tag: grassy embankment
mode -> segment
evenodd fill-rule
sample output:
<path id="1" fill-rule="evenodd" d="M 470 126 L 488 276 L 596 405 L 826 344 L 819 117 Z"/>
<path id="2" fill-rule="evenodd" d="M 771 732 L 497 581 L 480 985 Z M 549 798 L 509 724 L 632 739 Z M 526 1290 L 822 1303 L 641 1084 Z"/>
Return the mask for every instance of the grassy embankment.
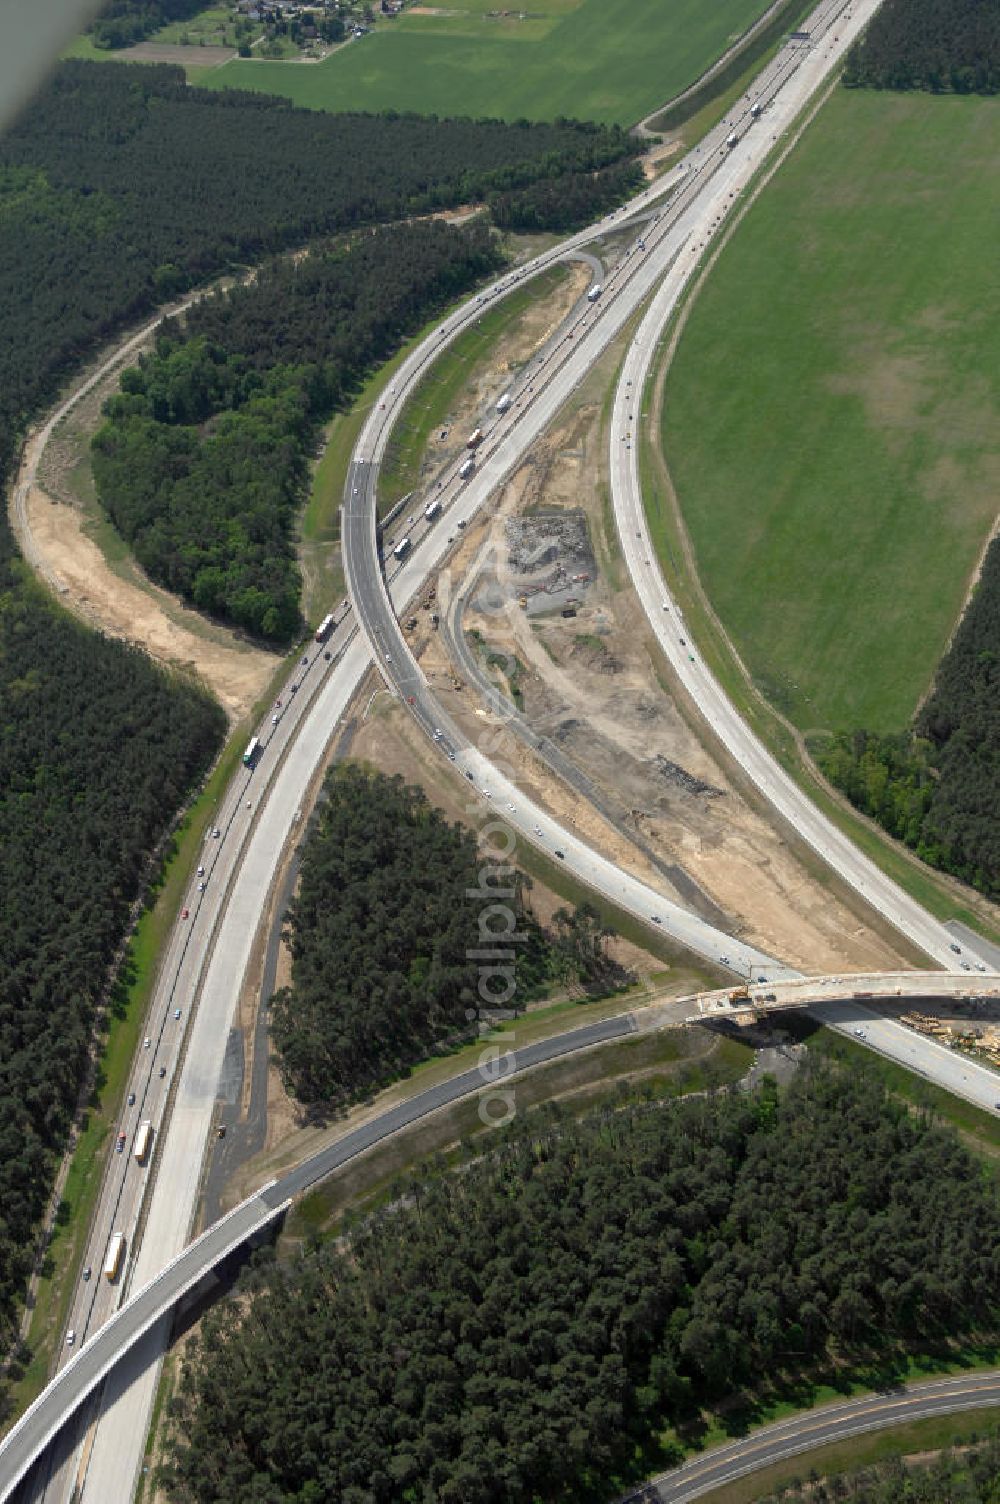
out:
<path id="1" fill-rule="evenodd" d="M 111 1000 L 108 1036 L 97 1067 L 95 1085 L 74 1148 L 57 1217 L 57 1226 L 46 1254 L 28 1335 L 32 1357 L 21 1378 L 13 1387 L 14 1419 L 43 1389 L 69 1312 L 104 1171 L 158 971 L 158 965 L 181 906 L 208 829 L 214 821 L 221 799 L 242 754 L 246 726 L 236 730 L 203 790 L 181 822 L 169 846 L 157 880 L 128 947 Z"/>
<path id="2" fill-rule="evenodd" d="M 516 323 L 533 303 L 551 295 L 568 273 L 562 266 L 531 281 L 485 312 L 479 323 L 450 344 L 434 362 L 432 374 L 424 380 L 405 407 L 395 427 L 379 477 L 378 504 L 379 516 L 414 486 L 429 435 L 443 420 L 451 404 L 501 336 L 515 332 Z M 336 414 L 325 430 L 325 450 L 314 470 L 311 492 L 300 523 L 300 554 L 304 575 L 303 612 L 309 622 L 318 622 L 333 603 L 342 597 L 345 587 L 339 552 L 341 504 L 351 455 L 368 414 L 412 350 L 454 310 L 450 309 L 439 313 L 401 347 L 397 354 L 364 382 L 347 411 Z"/>
<path id="3" fill-rule="evenodd" d="M 740 1040 L 718 1037 L 707 1042 L 696 1031 L 673 1029 L 626 1039 L 556 1061 L 511 1079 L 518 1114 L 555 1099 L 564 1100 L 573 1112 L 589 1112 L 609 1105 L 637 1085 L 651 1096 L 665 1098 L 732 1083 L 744 1075 L 752 1063 L 752 1051 Z M 305 1236 L 334 1230 L 346 1211 L 368 1211 L 392 1198 L 395 1181 L 432 1155 L 444 1155 L 445 1165 L 460 1164 L 464 1151 L 453 1147 L 458 1144 L 488 1151 L 492 1132 L 480 1119 L 477 1100 L 470 1098 L 413 1126 L 335 1174 L 296 1204 L 287 1221 L 285 1236 L 294 1247 Z M 491 1037 L 502 1050 L 552 1032 L 548 1009 L 500 1027 Z M 462 1052 L 463 1069 L 474 1067 L 483 1047 L 477 1043 Z M 580 1011 L 580 1025 L 613 1010 L 606 1007 L 598 1012 L 584 1006 Z M 553 1013 L 580 1005 L 560 1004 Z"/>
<path id="4" fill-rule="evenodd" d="M 642 455 L 650 524 L 663 564 L 706 656 L 748 719 L 823 806 L 880 864 L 934 912 L 983 926 L 946 883 L 851 815 L 813 780 L 799 753 L 798 736 L 863 725 L 882 730 L 904 727 L 927 686 L 962 605 L 970 576 L 995 516 L 988 434 L 996 421 L 995 373 L 1000 336 L 990 321 L 992 261 L 984 252 L 1000 203 L 1000 183 L 981 189 L 985 167 L 1000 146 L 1000 119 L 986 101 L 837 93 L 826 106 L 726 246 L 691 311 L 667 379 L 662 439 L 703 588 L 750 673 L 749 684 L 684 566 L 684 543 L 653 455 Z"/>
<path id="5" fill-rule="evenodd" d="M 417 485 L 423 460 L 433 432 L 450 424 L 452 411 L 460 398 L 467 393 L 475 375 L 489 365 L 499 339 L 517 340 L 520 321 L 534 306 L 552 296 L 568 278 L 568 269 L 561 265 L 550 268 L 483 312 L 475 324 L 460 335 L 435 361 L 405 405 L 388 444 L 379 475 L 379 512 L 380 516 Z"/>
<path id="6" fill-rule="evenodd" d="M 380 19 L 373 33 L 311 66 L 234 60 L 208 77 L 209 86 L 246 88 L 287 95 L 300 105 L 331 110 L 394 110 L 478 117 L 553 119 L 558 115 L 630 125 L 693 82 L 766 7 L 758 0 L 721 0 L 712 7 L 686 0 L 667 6 L 655 0 L 542 0 L 529 12 L 497 12 L 491 0 L 458 0 L 442 12 L 406 13 L 391 21 Z"/>

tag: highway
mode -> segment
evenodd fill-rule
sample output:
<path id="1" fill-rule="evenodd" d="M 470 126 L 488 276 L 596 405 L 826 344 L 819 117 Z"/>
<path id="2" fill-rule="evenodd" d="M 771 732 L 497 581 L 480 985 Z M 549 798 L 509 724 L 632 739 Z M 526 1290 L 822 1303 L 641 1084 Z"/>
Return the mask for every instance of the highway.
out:
<path id="1" fill-rule="evenodd" d="M 42 1448 L 112 1369 L 125 1366 L 126 1383 L 116 1371 L 112 1381 L 111 1408 L 127 1403 L 130 1392 L 152 1371 L 158 1371 L 158 1353 L 167 1339 L 170 1322 L 163 1320 L 178 1300 L 245 1240 L 278 1220 L 296 1197 L 371 1148 L 422 1119 L 465 1098 L 488 1095 L 498 1087 L 557 1058 L 627 1038 L 641 1029 L 666 1026 L 685 1015 L 695 1020 L 725 1007 L 725 992 L 676 1000 L 667 1019 L 656 1007 L 584 1025 L 518 1049 L 504 1050 L 486 1042 L 477 1067 L 431 1087 L 346 1133 L 232 1210 L 132 1295 L 128 1303 L 79 1350 L 0 1444 L 0 1502 L 8 1498 Z M 924 991 L 946 980 L 922 973 L 904 973 L 894 977 L 834 977 L 785 984 L 784 992 L 850 997 L 852 987 L 874 988 L 895 996 L 900 987 L 921 984 Z M 813 1413 L 754 1434 L 755 1446 L 774 1429 L 780 1439 L 810 1437 L 804 1445 L 816 1445 Z M 687 1465 L 696 1469 L 718 1465 L 735 1466 L 729 1454 L 747 1444 L 739 1443 Z M 124 1500 L 128 1492 L 127 1454 L 120 1462 L 117 1490 L 104 1497 Z M 95 1495 L 95 1476 L 91 1462 L 84 1492 Z M 779 1458 L 761 1450 L 757 1467 Z M 824 1425 L 835 1418 L 832 1409 L 821 1412 Z M 867 1401 L 845 1407 L 850 1413 Z M 992 990 L 1000 996 L 1000 978 Z"/>
<path id="2" fill-rule="evenodd" d="M 846 21 L 847 0 L 825 0 L 808 24 L 817 41 L 786 44 L 759 78 L 754 91 L 685 162 L 631 203 L 627 216 L 615 215 L 496 282 L 449 319 L 402 364 L 391 389 L 364 427 L 347 483 L 343 530 L 345 563 L 363 638 L 343 607 L 326 650 L 311 646 L 294 684 L 259 729 L 265 750 L 256 768 L 235 781 L 216 820 L 220 835 L 206 842 L 204 892 L 193 881 L 188 916 L 178 927 L 163 960 L 149 1023 L 149 1049 L 140 1053 L 130 1086 L 136 1097 L 123 1120 L 125 1150 L 112 1156 L 87 1255 L 94 1276 L 80 1288 L 70 1321 L 80 1342 L 104 1322 L 132 1290 L 148 1284 L 185 1245 L 192 1225 L 224 1051 L 253 941 L 284 842 L 306 804 L 314 771 L 373 655 L 424 731 L 470 780 L 470 800 L 479 813 L 491 806 L 519 838 L 535 843 L 614 901 L 736 975 L 791 980 L 795 974 L 775 959 L 733 939 L 622 872 L 524 797 L 492 761 L 494 746 L 471 747 L 435 702 L 388 606 L 378 561 L 373 507 L 378 464 L 400 406 L 443 347 L 474 321 L 483 304 L 639 213 L 656 214 L 609 277 L 602 297 L 575 310 L 568 327 L 520 376 L 509 413 L 488 419 L 471 482 L 460 480 L 457 461 L 434 488 L 444 510 L 437 522 L 415 526 L 410 548 L 391 572 L 392 600 L 401 609 L 425 582 L 457 536 L 554 416 L 597 357 L 651 296 L 659 309 L 671 277 L 682 287 L 735 195 L 824 79 L 878 2 L 854 3 Z M 123 1498 L 122 1478 L 137 1476 L 159 1365 L 151 1360 L 120 1395 L 109 1394 L 90 1451 L 81 1498 Z M 151 1167 L 140 1167 L 129 1152 L 136 1126 L 147 1117 L 160 1131 L 169 1111 L 169 1128 L 159 1133 Z M 108 1239 L 123 1231 L 129 1250 L 122 1276 L 110 1284 L 99 1277 Z M 893 900 L 886 917 L 909 919 L 893 894 L 859 874 L 856 889 L 875 905 Z M 636 454 L 626 429 L 624 470 L 613 455 L 616 508 L 629 506 L 623 488 Z M 78 1470 L 75 1453 L 61 1470 L 50 1498 L 68 1498 Z M 941 961 L 940 928 L 924 917 L 915 925 Z M 661 582 L 656 623 L 664 632 Z M 731 132 L 741 135 L 735 150 L 724 145 Z M 786 817 L 801 829 L 797 806 Z M 804 811 L 817 814 L 799 793 Z"/>
<path id="3" fill-rule="evenodd" d="M 694 1458 L 621 1497 L 617 1504 L 683 1504 L 754 1472 L 831 1443 L 841 1442 L 862 1434 L 925 1419 L 1000 1406 L 1000 1372 L 994 1371 L 948 1377 L 824 1406 L 769 1425 Z"/>
<path id="4" fill-rule="evenodd" d="M 594 889 L 710 961 L 744 977 L 750 972 L 768 978 L 796 975 L 774 958 L 729 936 L 630 875 L 565 828 L 528 796 L 461 733 L 446 710 L 440 705 L 407 647 L 387 599 L 374 534 L 373 466 L 358 461 L 352 466 L 342 521 L 342 541 L 345 570 L 357 616 L 386 677 L 429 739 L 435 742 L 470 782 L 470 802 L 477 818 L 485 817 L 491 804 L 503 833 L 502 855 L 506 858 L 516 838 L 537 846 Z"/>
<path id="5" fill-rule="evenodd" d="M 74 1355 L 0 1444 L 0 1501 L 6 1500 L 39 1453 L 115 1365 L 159 1326 L 158 1340 L 150 1353 L 144 1350 L 127 1386 L 113 1386 L 110 1411 L 121 1419 L 132 1411 L 134 1391 L 145 1396 L 147 1375 L 158 1372 L 157 1351 L 169 1336 L 169 1323 L 161 1321 L 179 1299 L 229 1254 L 282 1216 L 293 1198 L 378 1143 L 427 1116 L 465 1098 L 490 1093 L 511 1078 L 562 1056 L 625 1038 L 637 1030 L 633 1015 L 626 1014 L 578 1027 L 514 1051 L 486 1044 L 478 1066 L 428 1089 L 349 1132 L 267 1186 L 222 1218 L 141 1286 L 119 1312 L 104 1323 Z M 118 1474 L 97 1475 L 92 1456 L 85 1477 L 83 1495 L 116 1502 L 130 1497 L 138 1468 L 131 1460 L 132 1447 L 118 1457 Z M 138 1437 L 140 1455 L 146 1434 L 144 1427 Z"/>
<path id="6" fill-rule="evenodd" d="M 671 267 L 629 347 L 615 395 L 610 432 L 610 465 L 612 500 L 627 566 L 652 630 L 677 679 L 714 734 L 776 812 L 852 890 L 925 954 L 946 968 L 955 964 L 956 947 L 952 933 L 887 876 L 810 800 L 746 724 L 699 653 L 677 603 L 668 588 L 650 540 L 639 475 L 638 445 L 633 443 L 636 404 L 642 402 L 664 328 L 698 264 L 705 242 L 695 236 Z M 702 231 L 706 237 L 718 227 L 732 195 L 744 191 L 759 166 L 758 154 L 750 147 L 749 137 L 732 151 L 717 187 L 706 203 Z M 975 947 L 967 944 L 963 961 L 970 968 L 993 969 Z"/>

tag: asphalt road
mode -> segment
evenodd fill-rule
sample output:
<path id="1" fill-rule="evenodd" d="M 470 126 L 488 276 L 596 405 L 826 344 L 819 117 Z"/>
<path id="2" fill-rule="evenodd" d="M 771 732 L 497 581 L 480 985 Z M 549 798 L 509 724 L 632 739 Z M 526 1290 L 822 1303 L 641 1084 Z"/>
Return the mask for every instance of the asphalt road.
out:
<path id="1" fill-rule="evenodd" d="M 227 1041 L 254 934 L 282 846 L 301 811 L 318 758 L 369 662 L 368 648 L 343 623 L 329 646 L 339 658 L 333 665 L 309 647 L 310 664 L 296 679 L 299 693 L 284 700 L 277 725 L 261 727 L 266 750 L 255 771 L 236 781 L 219 813 L 220 842 L 210 845 L 206 892 L 193 891 L 189 919 L 179 926 L 163 962 L 149 1027 L 150 1050 L 141 1054 L 134 1071 L 135 1113 L 125 1118 L 126 1152 L 112 1156 L 88 1255 L 95 1276 L 78 1297 L 71 1320 L 78 1334 L 96 1329 L 126 1293 L 152 1279 L 189 1236 Z M 599 303 L 580 308 L 562 340 L 523 374 L 511 412 L 489 422 L 473 480 L 466 486 L 454 474 L 443 477 L 439 489 L 447 511 L 393 571 L 393 600 L 402 605 L 414 594 L 453 542 L 459 522 L 468 520 L 555 414 L 607 343 L 685 258 L 692 260 L 714 231 L 711 216 L 725 212 L 720 193 L 736 192 L 748 167 L 747 151 L 725 147 L 725 135 L 734 130 L 759 162 L 835 61 L 829 44 L 788 43 L 760 77 L 754 101 L 744 100 L 691 157 L 621 212 L 497 282 L 445 323 L 404 362 L 384 406 L 370 415 L 352 468 L 345 524 L 353 491 L 370 496 L 373 472 L 404 394 L 449 340 L 472 322 L 485 303 L 638 213 L 657 216 L 611 275 Z M 772 958 L 735 943 L 642 885 L 633 885 L 574 836 L 531 807 L 494 768 L 484 750 L 459 747 L 457 734 L 434 703 L 416 665 L 385 663 L 406 651 L 394 622 L 385 622 L 384 599 L 364 606 L 372 650 L 406 697 L 428 736 L 437 728 L 467 775 L 479 810 L 502 801 L 505 818 L 519 815 L 522 839 L 535 839 L 620 904 L 625 899 L 651 925 L 656 915 L 693 949 L 716 960 L 727 954 L 735 971 L 760 966 L 769 977 L 792 974 Z M 101 1500 L 124 1497 L 122 1479 L 136 1476 L 157 1369 L 151 1364 L 114 1406 L 112 1423 L 98 1425 L 83 1497 Z M 842 0 L 821 5 L 808 25 L 818 38 L 836 17 L 841 52 L 874 7 L 874 0 L 855 0 L 848 24 Z M 159 1135 L 152 1167 L 142 1170 L 127 1151 L 141 1116 L 161 1125 L 172 1101 L 169 1130 Z M 360 548 L 352 548 L 359 602 L 366 601 L 368 570 L 375 553 L 373 508 L 368 510 L 370 535 L 363 549 L 360 518 L 351 521 Z M 115 1230 L 129 1238 L 129 1257 L 120 1280 L 111 1286 L 98 1277 L 107 1241 Z M 669 207 L 658 211 L 658 200 L 670 192 Z M 155 1194 L 142 1199 L 154 1174 Z"/>
<path id="2" fill-rule="evenodd" d="M 157 1374 L 170 1323 L 164 1319 L 180 1298 L 229 1253 L 277 1219 L 294 1198 L 366 1150 L 443 1107 L 478 1094 L 485 1103 L 484 1112 L 497 1114 L 488 1099 L 518 1074 L 563 1056 L 629 1036 L 636 1031 L 633 1017 L 627 1014 L 586 1025 L 517 1050 L 503 1050 L 486 1042 L 477 1067 L 430 1088 L 340 1138 L 230 1212 L 163 1268 L 82 1346 L 0 1445 L 0 1499 L 6 1501 L 37 1455 L 113 1367 L 122 1366 L 106 1390 L 106 1411 L 123 1422 L 131 1410 L 130 1395 L 144 1391 L 150 1374 Z M 96 1452 L 90 1455 L 83 1483 L 84 1495 L 117 1502 L 129 1498 L 136 1477 L 129 1449 L 119 1461 L 118 1475 L 109 1479 L 110 1492 L 95 1492 L 109 1487 L 95 1472 Z M 139 1435 L 140 1451 L 146 1435 L 144 1428 Z"/>
<path id="3" fill-rule="evenodd" d="M 373 465 L 359 460 L 352 467 L 342 519 L 342 546 L 345 571 L 359 623 L 386 677 L 425 733 L 468 779 L 471 811 L 486 826 L 492 827 L 505 860 L 509 859 L 518 839 L 539 848 L 554 860 L 563 861 L 576 877 L 657 930 L 666 933 L 717 966 L 727 967 L 742 978 L 750 972 L 768 979 L 797 975 L 775 958 L 723 932 L 617 867 L 532 800 L 485 754 L 502 749 L 492 728 L 483 739 L 484 751 L 472 745 L 443 708 L 408 649 L 384 587 L 374 533 Z"/>
<path id="4" fill-rule="evenodd" d="M 479 690 L 482 699 L 518 739 L 544 761 L 563 783 L 606 820 L 608 824 L 645 856 L 653 868 L 658 870 L 670 885 L 676 898 L 721 930 L 726 930 L 725 915 L 685 869 L 675 862 L 668 862 L 628 820 L 628 812 L 623 804 L 612 802 L 565 751 L 549 737 L 537 731 L 510 700 L 504 696 L 479 662 L 466 637 L 462 623 L 465 604 L 478 577 L 477 571 L 468 575 L 440 618 L 440 630 L 450 656 L 469 682 Z"/>
<path id="5" fill-rule="evenodd" d="M 993 1371 L 945 1378 L 825 1406 L 770 1425 L 695 1458 L 621 1497 L 619 1504 L 682 1504 L 750 1474 L 830 1443 L 843 1441 L 864 1433 L 936 1417 L 1000 1405 L 1000 1372 Z"/>
<path id="6" fill-rule="evenodd" d="M 775 811 L 851 889 L 919 949 L 948 969 L 956 965 L 954 936 L 855 846 L 799 787 L 746 724 L 698 652 L 678 606 L 667 586 L 648 532 L 639 473 L 638 443 L 634 444 L 637 402 L 641 403 L 664 330 L 705 251 L 721 227 L 734 201 L 747 190 L 761 163 L 752 130 L 747 132 L 730 152 L 700 198 L 700 215 L 648 308 L 626 354 L 615 395 L 610 431 L 610 466 L 612 499 L 626 563 L 651 627 L 678 680 L 711 729 Z M 826 39 L 802 62 L 801 80 L 819 76 L 832 57 L 841 55 L 862 14 L 857 6 L 850 26 L 838 21 L 838 36 Z M 798 106 L 789 93 L 780 93 L 766 109 L 761 122 L 778 134 L 793 124 Z M 988 957 L 967 940 L 960 959 L 968 968 L 993 969 Z"/>

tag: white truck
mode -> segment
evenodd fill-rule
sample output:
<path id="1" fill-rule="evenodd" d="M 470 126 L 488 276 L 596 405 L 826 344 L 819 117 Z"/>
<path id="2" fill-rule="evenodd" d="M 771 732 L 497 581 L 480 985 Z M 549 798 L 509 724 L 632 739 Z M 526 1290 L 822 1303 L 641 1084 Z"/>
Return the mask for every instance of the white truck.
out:
<path id="1" fill-rule="evenodd" d="M 122 1233 L 117 1233 L 112 1236 L 108 1246 L 103 1272 L 108 1282 L 114 1282 L 120 1270 L 122 1259 L 125 1249 L 126 1240 Z"/>
<path id="2" fill-rule="evenodd" d="M 153 1126 L 150 1120 L 146 1120 L 141 1123 L 137 1131 L 133 1151 L 136 1161 L 140 1164 L 144 1164 L 148 1154 L 153 1134 Z"/>
<path id="3" fill-rule="evenodd" d="M 459 470 L 459 478 L 466 481 L 473 473 L 475 469 L 475 462 L 474 458 L 470 457 L 463 462 Z"/>
<path id="4" fill-rule="evenodd" d="M 592 287 L 587 294 L 587 299 L 592 303 L 596 302 L 601 297 L 603 289 L 601 285 L 599 284 Z"/>
<path id="5" fill-rule="evenodd" d="M 441 502 L 436 498 L 428 503 L 424 510 L 425 519 L 429 522 L 434 520 L 438 516 L 441 511 Z"/>
<path id="6" fill-rule="evenodd" d="M 411 540 L 409 536 L 405 536 L 397 543 L 393 549 L 393 554 L 395 558 L 399 560 L 403 559 L 410 549 L 411 544 Z"/>
<path id="7" fill-rule="evenodd" d="M 498 414 L 502 414 L 508 411 L 512 405 L 513 398 L 510 392 L 505 392 L 499 399 L 496 404 L 496 410 Z"/>
<path id="8" fill-rule="evenodd" d="M 734 131 L 726 137 L 726 147 L 732 149 L 738 144 L 740 138 L 738 132 Z"/>

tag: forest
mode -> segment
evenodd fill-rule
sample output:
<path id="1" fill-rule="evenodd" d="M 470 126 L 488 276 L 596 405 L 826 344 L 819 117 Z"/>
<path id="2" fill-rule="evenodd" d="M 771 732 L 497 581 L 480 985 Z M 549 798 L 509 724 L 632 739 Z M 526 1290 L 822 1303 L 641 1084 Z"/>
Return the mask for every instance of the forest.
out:
<path id="1" fill-rule="evenodd" d="M 96 47 L 110 50 L 130 46 L 142 40 L 169 22 L 186 20 L 206 8 L 207 0 L 107 0 L 89 26 L 88 31 Z"/>
<path id="2" fill-rule="evenodd" d="M 315 1242 L 286 1264 L 272 1262 L 253 1269 L 237 1297 L 210 1312 L 188 1349 L 172 1412 L 165 1484 L 177 1504 L 341 1500 L 348 1504 L 431 1499 L 453 1504 L 522 1504 L 613 1496 L 619 1485 L 673 1459 L 658 1438 L 723 1399 L 763 1397 L 767 1375 L 802 1396 L 796 1379 L 898 1360 L 906 1350 L 925 1352 L 938 1338 L 993 1330 L 1000 1288 L 1000 1205 L 996 1185 L 955 1136 L 889 1099 L 872 1074 L 844 1073 L 810 1060 L 789 1086 L 617 1106 L 577 1120 L 551 1103 L 469 1150 L 458 1173 L 427 1169 L 394 1190 L 391 1205 L 347 1230 L 348 1246 Z"/>
<path id="3" fill-rule="evenodd" d="M 897 1456 L 857 1470 L 790 1486 L 761 1504 L 846 1504 L 952 1504 L 1000 1504 L 1000 1435 L 995 1430 L 984 1438 L 973 1438 L 959 1450 L 946 1449 L 930 1459 L 923 1455 L 905 1458 Z"/>
<path id="4" fill-rule="evenodd" d="M 980 579 L 938 672 L 933 690 L 909 734 L 881 737 L 865 731 L 838 735 L 816 755 L 823 772 L 854 804 L 915 850 L 923 860 L 964 880 L 991 898 L 1000 897 L 1000 540 L 994 540 L 987 551 Z"/>
<path id="5" fill-rule="evenodd" d="M 15 1308 L 30 1267 L 32 1232 L 44 1207 L 87 1062 L 98 1004 L 106 987 L 108 970 L 128 924 L 130 909 L 149 877 L 148 857 L 190 787 L 205 771 L 221 745 L 225 716 L 204 693 L 159 671 L 142 653 L 104 639 L 43 602 L 9 558 L 0 568 L 0 819 L 0 1353 L 14 1337 Z"/>
<path id="6" fill-rule="evenodd" d="M 496 901 L 510 910 L 518 938 L 509 944 L 514 991 L 500 1005 L 514 1009 L 545 993 L 553 982 L 590 984 L 608 991 L 626 976 L 605 953 L 607 935 L 590 908 L 556 914 L 553 935 L 546 935 L 531 915 L 524 875 L 479 854 L 474 833 L 446 820 L 419 789 L 350 761 L 335 766 L 327 776 L 317 819 L 302 848 L 299 889 L 289 908 L 287 936 L 292 956 L 292 985 L 274 994 L 271 1003 L 271 1035 L 287 1087 L 301 1103 L 340 1103 L 395 1078 L 411 1064 L 461 1037 L 473 1037 L 483 998 L 479 993 L 481 932 L 483 910 Z"/>
<path id="7" fill-rule="evenodd" d="M 1000 90 L 1000 0 L 884 0 L 847 56 L 842 80 L 849 87 L 872 87 L 882 89 L 962 93 L 994 94 Z"/>
<path id="8" fill-rule="evenodd" d="M 63 62 L 0 142 L 0 481 L 7 486 L 26 425 L 100 344 L 168 299 L 216 274 L 320 236 L 458 202 L 540 177 L 595 170 L 634 153 L 626 134 L 563 122 L 543 126 L 321 115 L 258 95 L 189 90 L 181 69 Z M 83 1075 L 97 1003 L 154 850 L 190 787 L 209 764 L 224 734 L 222 713 L 189 687 L 162 674 L 146 658 L 75 623 L 34 584 L 3 518 L 0 522 L 0 703 L 8 711 L 0 727 L 0 1350 L 9 1347 L 38 1217 L 44 1207 Z"/>
<path id="9" fill-rule="evenodd" d="M 64 61 L 0 143 L 0 289 L 4 337 L 0 342 L 0 433 L 10 437 L 61 378 L 113 331 L 217 272 L 322 236 L 467 202 L 545 178 L 594 170 L 635 154 L 635 145 L 623 131 L 566 122 L 539 124 L 311 112 L 266 95 L 188 88 L 180 68 Z"/>
<path id="10" fill-rule="evenodd" d="M 268 265 L 248 284 L 193 305 L 183 325 L 165 324 L 154 353 L 123 373 L 120 394 L 105 404 L 106 422 L 92 440 L 92 463 L 98 494 L 109 515 L 151 577 L 206 612 L 258 637 L 287 644 L 301 628 L 293 524 L 306 487 L 319 424 L 350 396 L 367 370 L 388 358 L 400 341 L 503 262 L 494 238 L 482 224 L 461 231 L 434 220 L 381 228 L 359 234 L 350 245 Z"/>
<path id="11" fill-rule="evenodd" d="M 585 227 L 621 204 L 643 186 L 644 176 L 640 165 L 635 161 L 614 165 L 593 173 L 568 174 L 556 180 L 541 179 L 521 189 L 491 194 L 487 200 L 493 222 L 501 229 L 529 233 L 542 231 L 569 232 Z"/>

